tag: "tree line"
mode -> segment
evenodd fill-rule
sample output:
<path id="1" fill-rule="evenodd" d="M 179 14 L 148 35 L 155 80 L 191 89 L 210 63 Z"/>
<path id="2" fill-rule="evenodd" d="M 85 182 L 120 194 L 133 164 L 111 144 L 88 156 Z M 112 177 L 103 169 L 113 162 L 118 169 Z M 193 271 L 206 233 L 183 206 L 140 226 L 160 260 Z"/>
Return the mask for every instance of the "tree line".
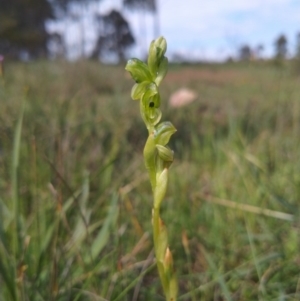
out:
<path id="1" fill-rule="evenodd" d="M 62 56 L 66 56 L 66 48 L 63 35 L 59 32 L 50 33 L 47 29 L 47 22 L 69 18 L 83 23 L 82 14 L 74 15 L 74 8 L 78 8 L 82 13 L 89 4 L 100 4 L 101 0 L 0 0 L 0 54 L 13 59 L 21 59 L 25 58 L 34 59 L 44 57 L 48 57 L 53 51 Z M 100 58 L 109 53 L 115 54 L 119 60 L 124 60 L 126 51 L 130 47 L 136 42 L 130 27 L 129 23 L 124 16 L 121 11 L 113 10 L 104 15 L 94 12 L 92 18 L 96 21 L 97 27 L 97 40 L 90 56 L 93 58 Z M 140 12 L 151 12 L 154 16 L 157 12 L 157 6 L 155 0 L 123 0 L 123 9 L 136 10 Z"/>
<path id="2" fill-rule="evenodd" d="M 262 58 L 262 54 L 264 50 L 264 46 L 261 44 L 257 45 L 257 47 L 252 47 L 247 44 L 243 44 L 238 50 L 238 56 L 239 60 L 246 61 L 260 59 Z M 279 62 L 283 60 L 287 59 L 289 53 L 288 52 L 288 41 L 287 37 L 283 34 L 281 34 L 275 39 L 274 44 L 274 58 L 276 62 Z M 296 47 L 293 55 L 289 56 L 300 60 L 300 31 L 296 36 Z"/>
<path id="3" fill-rule="evenodd" d="M 64 35 L 60 32 L 50 32 L 47 29 L 47 22 L 63 20 L 68 18 L 79 23 L 83 21 L 83 13 L 74 13 L 75 7 L 79 12 L 84 12 L 87 6 L 94 4 L 101 6 L 101 0 L 0 0 L 0 54 L 13 59 L 22 59 L 27 58 L 31 59 L 44 58 L 54 55 L 63 57 L 67 57 L 67 48 L 65 44 Z M 124 16 L 123 12 L 114 9 L 106 14 L 101 14 L 94 11 L 92 17 L 96 25 L 97 37 L 92 50 L 88 57 L 96 59 L 103 59 L 112 54 L 121 62 L 125 59 L 127 50 L 137 42 L 131 30 L 129 22 Z M 153 32 L 155 37 L 159 35 L 159 30 L 158 9 L 156 0 L 122 0 L 124 10 L 134 10 L 140 12 L 142 22 L 145 12 L 150 12 L 155 17 Z M 238 48 L 237 58 L 241 60 L 261 59 L 263 55 L 264 47 L 261 43 L 254 48 L 245 43 Z M 274 43 L 274 59 L 279 62 L 287 58 L 288 52 L 288 41 L 285 35 L 281 34 L 276 39 Z M 298 32 L 296 40 L 295 58 L 300 61 L 300 32 Z M 81 43 L 82 50 L 80 55 L 85 56 L 85 40 L 83 31 Z M 141 23 L 140 28 L 144 27 Z"/>

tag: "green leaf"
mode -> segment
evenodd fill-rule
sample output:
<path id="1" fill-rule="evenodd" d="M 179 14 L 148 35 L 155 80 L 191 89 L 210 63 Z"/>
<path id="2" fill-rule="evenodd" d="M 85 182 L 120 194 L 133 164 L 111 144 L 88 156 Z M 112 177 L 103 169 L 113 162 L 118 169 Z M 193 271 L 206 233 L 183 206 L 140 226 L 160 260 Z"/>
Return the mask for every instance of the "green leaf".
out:
<path id="1" fill-rule="evenodd" d="M 118 214 L 118 195 L 114 194 L 112 198 L 111 204 L 106 218 L 101 229 L 98 234 L 93 243 L 91 247 L 91 255 L 94 260 L 95 260 L 105 246 L 107 245 L 109 238 L 110 233 L 112 233 L 111 227 L 115 225 Z M 90 260 L 86 257 L 86 261 Z"/>
<path id="2" fill-rule="evenodd" d="M 171 274 L 170 280 L 169 283 L 169 288 L 170 300 L 176 300 L 176 298 L 178 294 L 178 282 L 177 280 L 175 271 L 173 270 Z"/>
<path id="3" fill-rule="evenodd" d="M 14 135 L 14 139 L 12 155 L 11 181 L 12 193 L 12 211 L 14 216 L 13 219 L 13 226 L 14 230 L 12 238 L 13 253 L 14 259 L 15 268 L 17 269 L 17 262 L 15 261 L 18 257 L 20 253 L 22 248 L 21 226 L 21 219 L 19 193 L 19 185 L 18 181 L 19 171 L 19 161 L 21 149 L 21 140 L 22 134 L 23 120 L 25 108 L 25 99 L 21 104 L 21 108 L 19 117 L 16 126 Z"/>
<path id="4" fill-rule="evenodd" d="M 4 255 L 1 249 L 0 250 L 0 273 L 2 280 L 2 285 L 6 288 L 10 295 L 12 299 L 10 300 L 17 300 L 17 294 L 16 290 L 17 286 L 15 282 L 15 280 L 14 267 L 12 267 L 8 256 L 7 257 L 5 253 Z"/>
<path id="5" fill-rule="evenodd" d="M 171 136 L 177 131 L 176 129 L 171 122 L 167 121 L 159 124 L 155 129 L 154 137 L 156 144 L 158 144 L 164 146 L 169 142 Z"/>
<path id="6" fill-rule="evenodd" d="M 168 246 L 168 236 L 167 229 L 162 220 L 160 218 L 159 225 L 159 229 L 157 242 L 156 254 L 157 260 L 161 262 L 162 263 L 164 263 L 164 261 L 166 250 Z"/>
<path id="7" fill-rule="evenodd" d="M 140 83 L 144 81 L 150 81 L 150 83 L 153 79 L 151 74 L 149 70 L 147 65 L 139 59 L 133 58 L 128 61 L 125 68 L 130 73 L 132 77 L 135 81 L 136 83 Z"/>

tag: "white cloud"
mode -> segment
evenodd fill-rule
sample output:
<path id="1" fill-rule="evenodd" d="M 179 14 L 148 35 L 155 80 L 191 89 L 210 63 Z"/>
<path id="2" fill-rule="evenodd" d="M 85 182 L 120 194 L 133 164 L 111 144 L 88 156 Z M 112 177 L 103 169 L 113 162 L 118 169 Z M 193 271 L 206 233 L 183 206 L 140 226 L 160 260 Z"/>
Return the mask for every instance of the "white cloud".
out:
<path id="1" fill-rule="evenodd" d="M 269 43 L 266 48 L 266 53 L 271 54 L 273 45 L 271 41 L 282 32 L 290 36 L 295 35 L 300 29 L 299 21 L 300 19 L 300 2 L 294 2 L 287 0 L 234 0 L 230 1 L 220 0 L 209 1 L 191 0 L 180 1 L 164 0 L 159 0 L 160 6 L 161 28 L 162 34 L 166 36 L 171 50 L 182 49 L 179 51 L 194 51 L 194 47 L 209 49 L 206 53 L 206 58 L 214 56 L 212 49 L 224 49 L 223 53 L 232 52 L 234 47 L 238 47 L 242 43 L 247 43 L 256 45 L 259 43 Z"/>

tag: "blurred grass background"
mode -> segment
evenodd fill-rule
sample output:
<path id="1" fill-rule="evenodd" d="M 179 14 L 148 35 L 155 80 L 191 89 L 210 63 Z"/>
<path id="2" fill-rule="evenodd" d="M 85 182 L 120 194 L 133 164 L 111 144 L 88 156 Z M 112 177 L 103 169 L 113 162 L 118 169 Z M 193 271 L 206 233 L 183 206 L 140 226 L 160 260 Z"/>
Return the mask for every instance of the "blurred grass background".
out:
<path id="1" fill-rule="evenodd" d="M 7 64 L 5 77 L 0 84 L 0 301 L 21 300 L 133 300 L 164 300 L 154 262 L 151 227 L 151 189 L 143 163 L 142 152 L 147 134 L 140 117 L 138 103 L 130 99 L 131 80 L 122 66 L 108 66 L 93 62 L 80 61 L 75 63 L 41 62 Z M 161 87 L 163 120 L 170 120 L 178 130 L 171 142 L 176 157 L 170 172 L 170 183 L 162 214 L 169 231 L 170 245 L 174 256 L 180 287 L 180 300 L 300 300 L 300 258 L 299 215 L 300 181 L 299 139 L 300 133 L 300 78 L 293 75 L 288 65 L 278 68 L 266 62 L 211 65 L 171 65 L 169 72 Z M 192 89 L 199 95 L 193 103 L 180 109 L 168 106 L 168 97 L 181 86 Z"/>

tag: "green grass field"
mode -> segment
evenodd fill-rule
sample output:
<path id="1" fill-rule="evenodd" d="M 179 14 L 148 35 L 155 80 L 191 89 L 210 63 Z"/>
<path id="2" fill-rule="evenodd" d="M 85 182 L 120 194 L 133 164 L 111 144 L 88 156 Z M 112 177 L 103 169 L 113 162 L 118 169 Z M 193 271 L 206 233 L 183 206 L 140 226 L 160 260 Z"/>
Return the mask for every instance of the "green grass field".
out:
<path id="1" fill-rule="evenodd" d="M 151 220 L 151 189 L 143 163 L 142 150 L 148 134 L 140 117 L 138 103 L 130 99 L 130 90 L 133 83 L 122 66 L 106 66 L 93 62 L 37 62 L 24 64 L 7 64 L 5 77 L 0 83 L 0 301 L 79 301 L 84 300 L 159 301 L 164 299 L 154 262 Z M 175 160 L 170 171 L 170 181 L 166 199 L 163 204 L 162 216 L 168 226 L 170 245 L 173 254 L 180 287 L 179 300 L 203 301 L 300 300 L 300 216 L 299 211 L 300 189 L 300 78 L 294 77 L 287 66 L 279 69 L 267 63 L 233 63 L 222 65 L 171 65 L 168 75 L 161 85 L 163 120 L 170 120 L 178 130 L 172 139 L 171 146 L 175 152 Z M 168 106 L 168 96 L 180 87 L 189 87 L 198 93 L 198 99 L 188 106 L 174 109 Z"/>

